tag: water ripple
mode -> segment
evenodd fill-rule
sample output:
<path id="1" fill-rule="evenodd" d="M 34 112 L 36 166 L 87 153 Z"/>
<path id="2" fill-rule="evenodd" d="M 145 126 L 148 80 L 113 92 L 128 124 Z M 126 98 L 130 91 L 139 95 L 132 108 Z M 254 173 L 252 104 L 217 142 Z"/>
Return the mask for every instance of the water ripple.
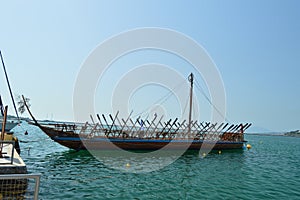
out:
<path id="1" fill-rule="evenodd" d="M 42 174 L 40 193 L 40 199 L 250 199 L 299 199 L 300 192 L 300 165 L 299 161 L 300 155 L 300 139 L 296 138 L 273 136 L 250 136 L 246 138 L 252 146 L 252 150 L 223 152 L 219 154 L 215 152 L 209 154 L 205 159 L 199 158 L 198 152 L 188 152 L 175 162 L 165 168 L 145 174 L 126 173 L 126 166 L 121 159 L 111 159 L 111 162 L 124 168 L 125 172 L 111 169 L 85 151 L 78 152 L 67 149 L 53 142 L 38 129 L 27 125 L 29 135 L 25 137 L 21 128 L 15 130 L 21 140 L 22 156 L 27 165 L 30 172 Z M 145 161 L 150 167 L 153 162 L 163 162 L 164 157 L 157 159 L 150 159 Z M 131 160 L 134 164 L 135 159 Z"/>

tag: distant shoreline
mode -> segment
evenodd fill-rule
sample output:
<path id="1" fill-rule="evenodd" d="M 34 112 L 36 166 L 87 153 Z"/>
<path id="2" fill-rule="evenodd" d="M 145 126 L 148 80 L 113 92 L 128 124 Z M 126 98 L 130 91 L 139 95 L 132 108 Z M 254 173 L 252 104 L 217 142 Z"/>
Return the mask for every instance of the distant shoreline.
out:
<path id="1" fill-rule="evenodd" d="M 251 135 L 266 136 L 287 136 L 283 133 L 245 133 L 245 135 Z"/>
<path id="2" fill-rule="evenodd" d="M 265 136 L 280 136 L 295 137 L 299 137 L 300 139 L 300 131 L 298 130 L 296 131 L 292 131 L 284 133 L 245 133 L 245 135 L 250 135 Z"/>
<path id="3" fill-rule="evenodd" d="M 300 138 L 300 130 L 295 130 L 297 131 L 291 131 L 284 134 L 285 136 L 298 137 Z"/>

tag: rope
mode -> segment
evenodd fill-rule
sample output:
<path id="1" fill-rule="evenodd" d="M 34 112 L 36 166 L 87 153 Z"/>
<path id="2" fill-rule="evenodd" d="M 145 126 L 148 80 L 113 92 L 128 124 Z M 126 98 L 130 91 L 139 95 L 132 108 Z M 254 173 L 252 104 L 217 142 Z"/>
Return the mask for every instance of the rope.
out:
<path id="1" fill-rule="evenodd" d="M 219 115 L 225 119 L 225 121 L 230 123 L 230 120 L 220 112 L 220 110 L 212 103 L 210 99 L 206 94 L 201 86 L 197 80 L 196 80 L 195 84 L 197 88 L 198 88 L 200 92 L 205 98 L 213 108 L 217 111 Z"/>
<path id="2" fill-rule="evenodd" d="M 149 106 L 141 112 L 133 116 L 133 118 L 135 118 L 139 116 L 143 116 L 143 114 L 147 114 L 146 111 L 148 111 L 152 106 L 153 105 L 158 104 L 162 104 L 166 102 L 173 94 L 172 90 L 173 91 L 175 91 L 179 90 L 180 86 L 181 88 L 183 84 L 183 82 L 181 82 L 173 88 L 165 95 L 161 98 L 159 99 L 150 106 Z"/>
<path id="3" fill-rule="evenodd" d="M 189 101 L 189 97 L 188 95 L 186 102 L 183 113 L 182 114 L 186 113 L 187 106 Z"/>

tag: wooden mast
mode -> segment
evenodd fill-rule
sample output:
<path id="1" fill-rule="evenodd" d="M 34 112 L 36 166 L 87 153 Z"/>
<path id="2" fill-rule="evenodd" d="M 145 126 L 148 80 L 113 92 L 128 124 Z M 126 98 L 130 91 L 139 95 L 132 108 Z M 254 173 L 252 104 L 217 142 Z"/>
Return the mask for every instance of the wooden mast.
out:
<path id="1" fill-rule="evenodd" d="M 190 105 L 189 110 L 189 114 L 188 129 L 188 133 L 191 133 L 191 129 L 192 113 L 192 103 L 193 89 L 193 85 L 194 77 L 193 73 L 191 73 L 188 78 L 188 79 L 190 82 L 190 102 L 189 107 Z"/>

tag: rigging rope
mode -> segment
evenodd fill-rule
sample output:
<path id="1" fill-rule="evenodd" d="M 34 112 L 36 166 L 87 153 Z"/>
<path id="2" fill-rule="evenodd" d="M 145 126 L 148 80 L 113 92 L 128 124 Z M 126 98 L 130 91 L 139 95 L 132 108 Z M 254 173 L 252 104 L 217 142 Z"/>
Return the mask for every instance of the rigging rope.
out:
<path id="1" fill-rule="evenodd" d="M 149 115 L 148 113 L 145 113 L 154 105 L 158 104 L 162 104 L 166 102 L 173 94 L 173 91 L 177 91 L 181 87 L 184 85 L 184 81 L 182 81 L 171 90 L 165 95 L 161 98 L 159 99 L 151 105 L 149 106 L 141 112 L 133 116 L 133 118 L 135 118 L 139 116 L 144 116 L 142 115 L 148 114 L 148 119 Z M 208 102 L 213 108 L 215 110 L 216 110 L 219 115 L 225 119 L 225 121 L 230 123 L 230 120 L 225 116 L 222 113 L 212 102 L 201 86 L 199 82 L 195 78 L 195 84 L 197 88 L 198 88 L 200 92 Z M 183 114 L 185 113 L 187 108 L 188 102 L 188 97 L 184 108 Z M 193 114 L 195 114 L 194 111 L 195 113 L 194 109 L 193 110 Z M 194 108 L 195 104 L 194 106 L 193 104 L 193 108 Z"/>
<path id="2" fill-rule="evenodd" d="M 146 111 L 147 111 L 154 105 L 158 104 L 162 104 L 166 102 L 173 94 L 173 90 L 174 91 L 180 90 L 178 89 L 183 86 L 184 81 L 180 82 L 180 83 L 170 90 L 169 91 L 168 93 L 161 98 L 159 99 L 151 105 L 149 106 L 141 112 L 133 116 L 133 118 L 135 118 L 139 116 L 143 116 L 144 113 L 147 114 Z"/>
<path id="3" fill-rule="evenodd" d="M 189 101 L 189 96 L 188 96 L 186 101 L 184 102 L 186 102 L 183 113 L 182 114 L 186 113 L 187 106 Z"/>
<path id="4" fill-rule="evenodd" d="M 213 108 L 217 111 L 220 116 L 224 118 L 226 122 L 230 122 L 228 118 L 222 114 L 222 112 L 214 105 L 210 99 L 206 94 L 201 86 L 197 80 L 194 82 L 197 84 L 195 84 L 197 88 L 198 88 L 200 92 L 205 98 Z"/>

